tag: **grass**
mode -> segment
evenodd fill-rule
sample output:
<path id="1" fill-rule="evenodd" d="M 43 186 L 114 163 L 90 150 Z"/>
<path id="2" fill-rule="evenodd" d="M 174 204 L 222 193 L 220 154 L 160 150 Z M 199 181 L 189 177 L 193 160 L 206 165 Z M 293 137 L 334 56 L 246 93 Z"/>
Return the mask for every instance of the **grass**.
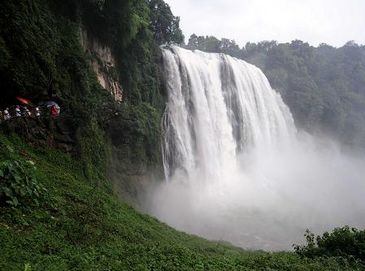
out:
<path id="1" fill-rule="evenodd" d="M 33 160 L 37 168 L 36 177 L 47 190 L 48 194 L 39 207 L 31 206 L 24 206 L 20 208 L 0 207 L 0 270 L 58 270 L 218 270 L 358 270 L 362 268 L 337 258 L 323 258 L 313 259 L 301 258 L 292 252 L 272 253 L 257 251 L 246 251 L 223 243 L 207 241 L 198 237 L 179 232 L 151 217 L 139 213 L 126 204 L 119 201 L 112 193 L 106 180 L 90 180 L 84 177 L 81 162 L 57 151 L 33 148 L 16 138 L 10 139 L 0 135 L 0 160 L 17 159 Z"/>

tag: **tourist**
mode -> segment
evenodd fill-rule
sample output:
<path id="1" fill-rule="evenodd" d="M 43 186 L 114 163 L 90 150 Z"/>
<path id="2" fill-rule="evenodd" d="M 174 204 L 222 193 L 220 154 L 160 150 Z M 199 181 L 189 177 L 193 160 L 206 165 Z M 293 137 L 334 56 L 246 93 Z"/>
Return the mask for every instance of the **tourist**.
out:
<path id="1" fill-rule="evenodd" d="M 9 112 L 9 108 L 6 108 L 4 111 L 4 120 L 6 121 L 11 119 L 11 116 Z"/>
<path id="2" fill-rule="evenodd" d="M 15 109 L 15 116 L 17 117 L 21 117 L 22 116 L 20 107 L 18 104 Z"/>

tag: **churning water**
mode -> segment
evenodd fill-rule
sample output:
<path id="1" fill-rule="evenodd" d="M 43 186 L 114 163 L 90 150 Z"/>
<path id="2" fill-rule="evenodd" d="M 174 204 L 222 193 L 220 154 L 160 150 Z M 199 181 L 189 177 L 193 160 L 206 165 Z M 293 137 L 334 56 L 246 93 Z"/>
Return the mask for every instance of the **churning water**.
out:
<path id="1" fill-rule="evenodd" d="M 227 241 L 246 248 L 274 250 L 290 248 L 292 244 L 300 242 L 305 229 L 309 228 L 319 233 L 337 226 L 348 224 L 359 227 L 365 226 L 365 168 L 364 160 L 347 156 L 341 153 L 336 146 L 328 140 L 318 140 L 309 135 L 297 132 L 291 113 L 277 92 L 272 89 L 267 79 L 260 69 L 250 64 L 223 54 L 211 54 L 174 47 L 162 49 L 168 95 L 168 101 L 163 120 L 163 135 L 162 150 L 166 181 L 151 191 L 148 206 L 149 211 L 163 221 L 179 229 L 211 239 Z"/>

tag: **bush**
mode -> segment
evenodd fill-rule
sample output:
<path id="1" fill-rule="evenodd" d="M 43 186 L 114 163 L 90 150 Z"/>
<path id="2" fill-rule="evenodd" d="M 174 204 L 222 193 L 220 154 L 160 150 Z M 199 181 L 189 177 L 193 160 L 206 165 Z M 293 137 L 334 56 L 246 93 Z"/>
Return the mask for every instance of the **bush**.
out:
<path id="1" fill-rule="evenodd" d="M 34 204 L 38 206 L 39 205 L 39 201 L 42 197 L 47 191 L 41 184 L 39 184 L 35 176 L 36 169 L 32 161 L 23 161 L 7 160 L 0 163 L 0 205 L 9 205 L 15 207 L 22 205 L 29 205 Z"/>
<path id="2" fill-rule="evenodd" d="M 365 264 L 365 230 L 359 230 L 355 228 L 351 228 L 347 226 L 340 228 L 335 228 L 332 233 L 325 232 L 322 236 L 316 236 L 308 230 L 306 231 L 305 236 L 307 244 L 303 246 L 295 245 L 294 248 L 298 255 L 311 258 L 324 256 L 328 257 L 332 256 L 358 260 Z"/>

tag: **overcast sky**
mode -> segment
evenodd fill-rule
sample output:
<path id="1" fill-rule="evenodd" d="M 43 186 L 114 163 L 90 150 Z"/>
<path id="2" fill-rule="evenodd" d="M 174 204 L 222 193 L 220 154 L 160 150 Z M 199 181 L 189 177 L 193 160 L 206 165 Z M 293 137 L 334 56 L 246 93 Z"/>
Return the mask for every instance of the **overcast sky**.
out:
<path id="1" fill-rule="evenodd" d="M 248 42 L 256 42 L 264 40 L 275 40 L 283 42 L 299 39 L 316 46 L 323 42 L 337 47 L 343 45 L 351 39 L 360 44 L 365 44 L 365 0 L 165 0 L 170 6 L 175 16 L 180 16 L 181 20 L 180 25 L 186 38 L 186 43 L 192 33 L 199 35 L 212 35 L 218 38 L 226 38 L 233 39 L 241 46 Z"/>

